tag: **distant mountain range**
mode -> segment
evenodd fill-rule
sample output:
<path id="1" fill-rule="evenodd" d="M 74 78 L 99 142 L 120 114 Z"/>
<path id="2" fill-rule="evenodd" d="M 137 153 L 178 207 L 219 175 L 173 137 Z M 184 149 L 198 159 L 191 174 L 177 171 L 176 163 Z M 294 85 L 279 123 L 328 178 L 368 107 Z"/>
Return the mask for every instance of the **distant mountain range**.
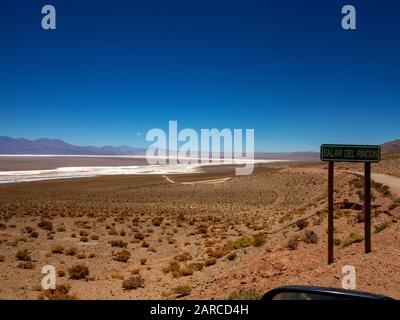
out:
<path id="1" fill-rule="evenodd" d="M 77 146 L 58 139 L 53 139 L 41 138 L 36 140 L 32 140 L 21 138 L 15 138 L 3 136 L 0 136 L 0 154 L 11 154 L 52 155 L 144 155 L 146 150 L 142 148 L 134 148 L 127 146 L 120 146 L 116 147 L 110 146 L 97 147 L 93 146 Z M 255 155 L 256 158 L 279 159 L 311 159 L 309 160 L 319 159 L 319 152 L 300 152 L 278 153 L 257 152 Z M 400 140 L 393 141 L 382 144 L 382 152 L 384 153 L 400 151 Z"/>
<path id="2" fill-rule="evenodd" d="M 400 140 L 393 140 L 395 141 L 388 142 L 381 145 L 382 151 L 383 153 L 400 152 Z"/>
<path id="3" fill-rule="evenodd" d="M 92 146 L 78 146 L 70 144 L 58 139 L 51 139 L 43 138 L 35 140 L 30 140 L 22 138 L 15 138 L 0 136 L 0 154 L 22 154 L 43 155 L 47 154 L 56 155 L 136 155 L 145 153 L 145 149 L 133 148 L 126 146 L 113 147 L 111 146 L 98 147 Z"/>

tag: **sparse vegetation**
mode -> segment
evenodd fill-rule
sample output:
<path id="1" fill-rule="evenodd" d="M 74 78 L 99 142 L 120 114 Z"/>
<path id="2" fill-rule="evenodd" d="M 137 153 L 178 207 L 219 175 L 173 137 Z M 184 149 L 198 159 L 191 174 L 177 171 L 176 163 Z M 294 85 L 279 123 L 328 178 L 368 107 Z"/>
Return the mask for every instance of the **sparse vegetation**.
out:
<path id="1" fill-rule="evenodd" d="M 228 300 L 240 301 L 241 300 L 246 301 L 257 300 L 261 300 L 264 294 L 254 289 L 250 289 L 248 290 L 241 290 L 230 295 L 229 294 Z"/>
<path id="2" fill-rule="evenodd" d="M 123 249 L 125 250 L 118 251 L 120 252 L 115 253 L 113 259 L 117 261 L 127 263 L 131 256 L 131 253 L 127 250 Z"/>
<path id="3" fill-rule="evenodd" d="M 69 294 L 70 288 L 70 286 L 66 285 L 58 285 L 57 284 L 56 289 L 51 289 L 43 291 L 39 297 L 39 300 L 78 300 L 78 296 Z"/>
<path id="4" fill-rule="evenodd" d="M 306 230 L 305 232 L 304 241 L 305 243 L 310 244 L 317 244 L 318 242 L 318 234 L 311 230 Z"/>
<path id="5" fill-rule="evenodd" d="M 22 261 L 31 261 L 31 256 L 30 258 L 29 251 L 26 249 L 22 249 L 24 250 L 19 250 L 16 254 L 16 259 Z"/>
<path id="6" fill-rule="evenodd" d="M 178 298 L 184 297 L 190 295 L 192 291 L 192 288 L 189 286 L 185 285 L 181 285 L 179 286 L 178 286 L 171 290 L 173 291 L 173 292 L 177 297 Z"/>
<path id="7" fill-rule="evenodd" d="M 390 226 L 389 225 L 388 223 L 382 223 L 382 224 L 375 226 L 375 228 L 374 233 L 377 234 L 381 232 Z"/>
<path id="8" fill-rule="evenodd" d="M 299 230 L 302 230 L 308 227 L 309 224 L 307 220 L 303 219 L 301 220 L 300 220 L 296 222 L 296 226 L 297 226 Z"/>
<path id="9" fill-rule="evenodd" d="M 53 225 L 50 221 L 44 220 L 43 220 L 38 223 L 38 227 L 39 227 L 44 230 L 51 231 L 53 230 Z"/>
<path id="10" fill-rule="evenodd" d="M 61 245 L 54 245 L 51 250 L 52 253 L 57 254 L 62 254 L 64 252 L 65 248 Z"/>
<path id="11" fill-rule="evenodd" d="M 86 266 L 81 264 L 77 264 L 68 269 L 68 272 L 70 276 L 70 279 L 78 280 L 83 279 L 87 279 L 90 273 L 89 270 L 90 269 Z"/>
<path id="12" fill-rule="evenodd" d="M 112 240 L 108 242 L 110 243 L 112 247 L 127 248 L 128 244 L 128 243 L 121 240 Z"/>
<path id="13" fill-rule="evenodd" d="M 292 250 L 296 250 L 298 248 L 299 242 L 298 237 L 296 236 L 290 238 L 287 245 L 288 249 Z"/>
<path id="14" fill-rule="evenodd" d="M 122 286 L 124 290 L 130 290 L 139 288 L 144 286 L 144 281 L 141 275 L 137 274 L 132 276 L 131 276 L 127 279 L 123 281 Z"/>
<path id="15" fill-rule="evenodd" d="M 351 233 L 347 238 L 342 241 L 342 246 L 345 247 L 349 246 L 355 243 L 359 243 L 363 241 L 365 237 L 360 234 L 356 233 Z"/>

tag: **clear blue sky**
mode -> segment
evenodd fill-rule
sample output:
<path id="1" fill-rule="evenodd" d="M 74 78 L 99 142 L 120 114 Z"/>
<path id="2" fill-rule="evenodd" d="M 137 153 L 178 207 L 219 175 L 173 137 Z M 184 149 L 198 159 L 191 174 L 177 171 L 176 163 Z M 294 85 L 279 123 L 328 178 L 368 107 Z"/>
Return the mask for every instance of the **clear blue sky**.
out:
<path id="1" fill-rule="evenodd" d="M 273 151 L 318 150 L 321 143 L 380 143 L 400 137 L 400 1 L 375 0 L 313 1 L 303 0 L 258 1 L 180 0 L 87 1 L 67 0 L 26 1 L 2 0 L 0 11 L 0 135 L 31 138 L 59 138 L 78 145 L 118 145 L 145 146 L 145 133 L 152 128 L 166 128 L 169 120 L 178 120 L 179 128 L 255 128 L 256 150 Z M 57 31 L 41 30 L 41 6 L 52 3 L 57 9 Z M 341 7 L 351 3 L 357 8 L 357 31 L 341 30 Z"/>

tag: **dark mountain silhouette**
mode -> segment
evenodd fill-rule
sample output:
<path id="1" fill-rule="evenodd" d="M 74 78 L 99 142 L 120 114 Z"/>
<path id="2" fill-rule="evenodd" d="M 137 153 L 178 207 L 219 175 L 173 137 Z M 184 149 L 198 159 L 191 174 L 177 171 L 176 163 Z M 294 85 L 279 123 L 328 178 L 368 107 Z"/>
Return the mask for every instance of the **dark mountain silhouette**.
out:
<path id="1" fill-rule="evenodd" d="M 15 138 L 0 136 L 0 154 L 25 154 L 42 155 L 46 154 L 59 155 L 127 155 L 144 154 L 145 150 L 137 148 L 131 148 L 127 146 L 116 147 L 108 146 L 101 147 L 89 146 L 77 146 L 58 139 L 53 139 L 41 138 L 36 140 L 32 140 L 21 138 Z"/>

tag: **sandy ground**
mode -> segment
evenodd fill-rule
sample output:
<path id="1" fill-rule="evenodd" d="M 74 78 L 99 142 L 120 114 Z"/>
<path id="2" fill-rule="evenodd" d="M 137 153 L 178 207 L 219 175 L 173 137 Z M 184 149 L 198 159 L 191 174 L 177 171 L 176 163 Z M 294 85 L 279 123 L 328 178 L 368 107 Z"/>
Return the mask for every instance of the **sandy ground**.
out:
<path id="1" fill-rule="evenodd" d="M 188 175 L 116 176 L 81 179 L 23 183 L 0 186 L 0 283 L 0 299 L 38 299 L 44 292 L 40 290 L 41 270 L 44 265 L 53 265 L 59 273 L 57 283 L 71 286 L 69 294 L 81 299 L 225 299 L 231 294 L 242 290 L 255 289 L 261 293 L 280 285 L 291 284 L 307 284 L 340 287 L 342 278 L 341 269 L 344 265 L 355 265 L 357 272 L 357 284 L 359 289 L 400 298 L 400 250 L 398 246 L 399 236 L 400 203 L 396 205 L 399 195 L 394 192 L 384 195 L 379 189 L 373 190 L 373 232 L 376 227 L 379 232 L 373 234 L 373 254 L 363 254 L 363 241 L 344 246 L 351 233 L 362 234 L 362 194 L 357 175 L 337 171 L 335 189 L 335 263 L 327 267 L 326 202 L 326 165 L 302 164 L 258 166 L 252 176 L 235 176 L 233 170 L 225 168 L 220 173 L 215 167 L 208 172 Z M 90 273 L 80 280 L 71 279 L 70 268 L 77 265 L 85 265 Z M 124 289 L 124 279 L 141 276 L 140 286 L 135 289 Z M 123 250 L 128 250 L 126 262 L 116 260 Z M 312 230 L 317 237 L 310 236 Z M 308 221 L 302 224 L 297 221 Z"/>

